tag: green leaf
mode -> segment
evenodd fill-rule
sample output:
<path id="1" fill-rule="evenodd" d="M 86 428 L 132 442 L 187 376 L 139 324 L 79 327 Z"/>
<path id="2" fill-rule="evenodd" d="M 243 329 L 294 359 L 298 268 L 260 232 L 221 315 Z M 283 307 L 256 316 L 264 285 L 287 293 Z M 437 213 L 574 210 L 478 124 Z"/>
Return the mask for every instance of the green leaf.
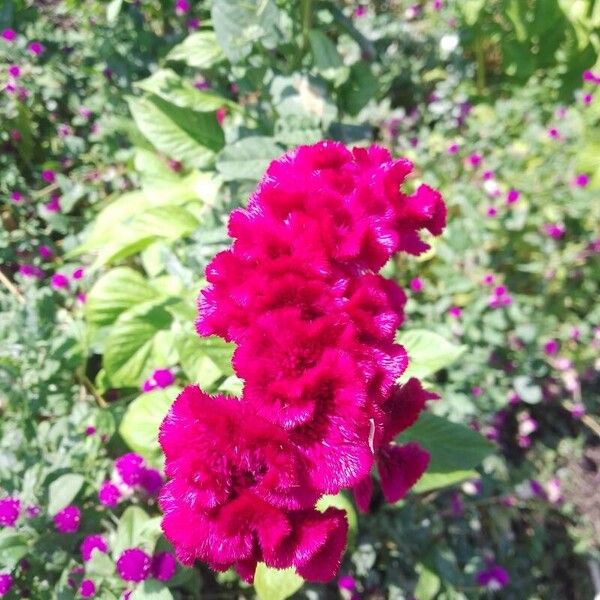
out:
<path id="1" fill-rule="evenodd" d="M 114 24 L 117 19 L 122 8 L 122 4 L 123 0 L 111 0 L 111 2 L 107 5 L 106 10 L 106 18 L 109 25 Z"/>
<path id="2" fill-rule="evenodd" d="M 542 400 L 543 396 L 540 386 L 534 383 L 530 377 L 522 375 L 514 378 L 513 383 L 515 391 L 519 397 L 521 399 L 525 402 L 531 404 L 537 404 Z"/>
<path id="3" fill-rule="evenodd" d="M 273 0 L 260 0 L 252 3 L 247 0 L 221 0 L 212 3 L 211 17 L 217 40 L 227 58 L 232 62 L 239 62 L 249 55 L 254 42 L 260 41 L 265 47 L 274 47 L 277 40 L 277 32 L 276 27 L 279 20 L 279 11 Z"/>
<path id="4" fill-rule="evenodd" d="M 466 480 L 474 479 L 480 476 L 476 470 L 456 470 L 447 473 L 439 472 L 426 472 L 410 490 L 416 493 L 425 493 L 429 491 L 442 488 L 456 485 Z"/>
<path id="5" fill-rule="evenodd" d="M 349 78 L 340 89 L 340 101 L 344 110 L 353 116 L 358 114 L 377 93 L 379 84 L 378 80 L 373 74 L 369 65 L 363 62 L 359 62 L 352 65 Z"/>
<path id="6" fill-rule="evenodd" d="M 173 600 L 173 596 L 167 587 L 162 583 L 156 580 L 151 579 L 143 582 L 138 585 L 130 596 L 130 600 Z"/>
<path id="7" fill-rule="evenodd" d="M 258 181 L 272 160 L 279 157 L 283 152 L 281 146 L 277 144 L 274 138 L 268 137 L 255 136 L 241 139 L 225 147 L 217 157 L 216 167 L 224 180 L 249 180 Z"/>
<path id="8" fill-rule="evenodd" d="M 430 463 L 424 478 L 420 488 L 415 486 L 415 491 L 424 491 L 453 484 L 475 475 L 471 470 L 477 466 L 494 450 L 494 446 L 480 434 L 465 426 L 427 412 L 423 412 L 415 424 L 400 435 L 399 441 L 403 443 L 410 441 L 416 441 L 428 451 L 431 456 Z"/>
<path id="9" fill-rule="evenodd" d="M 128 267 L 121 267 L 109 271 L 96 282 L 88 293 L 85 306 L 85 316 L 90 323 L 97 326 L 112 324 L 125 311 L 141 303 L 154 300 L 160 293 L 138 272 Z"/>
<path id="10" fill-rule="evenodd" d="M 160 448 L 158 442 L 158 433 L 160 425 L 176 397 L 179 390 L 175 386 L 164 389 L 158 389 L 142 394 L 129 404 L 120 424 L 119 433 L 131 449 L 151 461 L 160 456 Z"/>
<path id="11" fill-rule="evenodd" d="M 90 560 L 85 563 L 85 572 L 87 576 L 109 577 L 115 573 L 115 564 L 108 555 L 94 548 Z"/>
<path id="12" fill-rule="evenodd" d="M 47 508 L 49 516 L 53 516 L 70 504 L 77 495 L 84 484 L 84 478 L 81 474 L 68 473 L 59 477 L 51 483 L 48 488 L 48 504 Z"/>
<path id="13" fill-rule="evenodd" d="M 318 501 L 316 507 L 319 511 L 324 512 L 327 508 L 332 507 L 344 510 L 346 513 L 349 527 L 348 532 L 348 546 L 353 546 L 355 543 L 356 537 L 358 530 L 358 519 L 356 511 L 353 504 L 347 496 L 340 492 L 338 495 L 326 495 L 321 497 Z"/>
<path id="14" fill-rule="evenodd" d="M 224 106 L 237 109 L 237 104 L 211 91 L 197 89 L 189 82 L 184 80 L 171 69 L 163 69 L 157 71 L 150 77 L 134 84 L 139 88 L 156 95 L 177 106 L 191 109 L 197 112 L 213 112 Z"/>
<path id="15" fill-rule="evenodd" d="M 188 66 L 201 69 L 208 69 L 222 61 L 226 57 L 218 43 L 215 35 L 213 31 L 201 31 L 190 34 L 184 41 L 173 48 L 167 56 L 167 60 L 178 61 L 184 61 Z"/>
<path id="16" fill-rule="evenodd" d="M 437 333 L 421 329 L 404 330 L 396 336 L 396 341 L 406 348 L 409 358 L 409 365 L 402 377 L 404 381 L 411 377 L 424 378 L 450 365 L 466 351 L 466 346 L 459 346 L 448 341 Z"/>
<path id="17" fill-rule="evenodd" d="M 105 352 L 103 360 L 104 368 L 111 383 L 118 387 L 138 387 L 142 381 L 153 369 L 164 365 L 157 364 L 154 360 L 155 344 L 158 333 L 169 329 L 172 321 L 172 316 L 164 307 L 154 306 L 144 313 L 137 315 L 126 313 L 113 325 L 105 342 Z"/>
<path id="18" fill-rule="evenodd" d="M 27 538 L 22 534 L 17 533 L 12 529 L 7 528 L 0 530 L 0 571 L 12 571 L 21 559 L 27 554 L 28 550 Z"/>
<path id="19" fill-rule="evenodd" d="M 258 563 L 256 569 L 254 579 L 254 587 L 258 597 L 261 600 L 285 600 L 291 596 L 302 587 L 304 580 L 297 574 L 293 568 L 283 570 L 275 569 L 268 567 L 263 563 Z"/>
<path id="20" fill-rule="evenodd" d="M 344 65 L 335 45 L 327 36 L 324 32 L 318 29 L 311 29 L 309 32 L 309 40 L 313 56 L 313 60 L 316 68 L 324 78 L 332 81 L 337 85 L 343 83 L 348 77 L 350 70 Z"/>
<path id="21" fill-rule="evenodd" d="M 417 567 L 417 571 L 419 574 L 419 578 L 414 591 L 414 597 L 418 600 L 433 600 L 440 589 L 441 585 L 441 582 L 439 578 L 434 572 L 430 570 L 423 564 L 419 564 Z"/>
<path id="22" fill-rule="evenodd" d="M 223 147 L 224 143 L 223 132 L 216 119 L 216 114 L 192 111 L 188 108 L 182 108 L 164 100 L 155 94 L 144 98 L 129 98 L 128 102 L 131 113 L 140 131 L 156 148 L 170 157 L 183 162 L 192 167 L 201 168 L 210 165 L 214 159 L 214 153 Z"/>
<path id="23" fill-rule="evenodd" d="M 232 375 L 231 359 L 233 352 L 233 346 L 216 337 L 202 338 L 194 334 L 185 333 L 177 337 L 176 347 L 180 362 L 186 374 L 191 381 L 199 383 L 202 388 L 207 388 L 223 377 Z"/>
<path id="24" fill-rule="evenodd" d="M 135 506 L 129 506 L 123 513 L 119 521 L 117 528 L 116 537 L 112 547 L 112 555 L 116 560 L 125 549 L 139 546 L 143 540 L 143 533 L 150 518 L 142 508 Z"/>

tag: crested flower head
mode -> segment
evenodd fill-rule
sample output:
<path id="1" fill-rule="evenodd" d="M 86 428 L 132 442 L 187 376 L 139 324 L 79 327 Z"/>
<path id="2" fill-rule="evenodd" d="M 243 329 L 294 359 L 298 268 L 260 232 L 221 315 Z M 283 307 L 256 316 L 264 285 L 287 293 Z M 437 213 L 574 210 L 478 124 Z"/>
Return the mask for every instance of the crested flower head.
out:
<path id="1" fill-rule="evenodd" d="M 397 252 L 419 255 L 429 248 L 425 236 L 440 235 L 445 225 L 446 209 L 439 192 L 422 183 L 411 194 L 401 189 L 413 166 L 407 159 L 393 160 L 389 152 L 379 146 L 349 149 L 339 142 L 326 141 L 297 148 L 271 163 L 245 208 L 232 212 L 228 230 L 234 241 L 230 247 L 216 256 L 206 269 L 207 286 L 200 295 L 197 329 L 202 336 L 216 334 L 237 344 L 232 363 L 237 376 L 244 380 L 243 398 L 212 397 L 189 385 L 175 401 L 162 424 L 159 439 L 164 453 L 167 482 L 160 493 L 164 532 L 184 565 L 200 559 L 219 572 L 233 566 L 244 580 L 251 581 L 258 561 L 275 568 L 293 568 L 311 582 L 332 580 L 340 564 L 348 525 L 343 511 L 331 508 L 321 513 L 314 508 L 318 497 L 352 487 L 362 509 L 368 507 L 373 486 L 370 471 L 376 465 L 384 497 L 392 503 L 403 497 L 426 469 L 430 455 L 415 443 L 396 445 L 393 437 L 412 424 L 430 396 L 414 378 L 401 387 L 395 383 L 409 364 L 405 349 L 394 341 L 396 330 L 403 324 L 406 296 L 399 287 L 379 274 L 381 267 Z"/>

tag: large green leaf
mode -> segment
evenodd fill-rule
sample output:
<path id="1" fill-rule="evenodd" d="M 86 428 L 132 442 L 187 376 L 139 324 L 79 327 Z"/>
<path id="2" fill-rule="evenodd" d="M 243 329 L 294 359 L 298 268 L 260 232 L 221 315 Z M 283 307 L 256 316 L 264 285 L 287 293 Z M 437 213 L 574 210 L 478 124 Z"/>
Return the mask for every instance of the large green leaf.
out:
<path id="1" fill-rule="evenodd" d="M 129 106 L 133 117 L 140 131 L 156 148 L 170 157 L 183 162 L 192 167 L 202 168 L 211 164 L 214 158 L 214 153 L 224 146 L 224 134 L 213 113 L 198 112 L 172 104 L 155 95 L 142 98 L 128 98 Z"/>
<path id="2" fill-rule="evenodd" d="M 175 387 L 170 387 L 165 389 L 158 389 L 141 395 L 129 404 L 119 427 L 119 433 L 131 449 L 149 460 L 155 460 L 160 454 L 160 448 L 158 442 L 158 431 L 161 423 L 177 395 L 179 389 Z"/>
<path id="3" fill-rule="evenodd" d="M 216 167 L 224 180 L 249 180 L 258 181 L 272 160 L 279 157 L 283 152 L 282 148 L 272 137 L 255 136 L 241 139 L 225 147 L 219 154 L 217 158 Z"/>
<path id="4" fill-rule="evenodd" d="M 130 597 L 130 600 L 173 600 L 173 596 L 167 587 L 159 581 L 151 579 L 139 584 L 134 590 Z"/>
<path id="5" fill-rule="evenodd" d="M 309 39 L 313 56 L 313 60 L 316 68 L 321 74 L 326 79 L 332 80 L 336 85 L 342 83 L 348 78 L 349 72 L 349 68 L 343 64 L 342 60 L 333 41 L 327 37 L 325 33 L 319 29 L 311 29 L 309 32 Z"/>
<path id="6" fill-rule="evenodd" d="M 189 82 L 184 80 L 171 69 L 160 69 L 148 78 L 136 83 L 137 87 L 160 97 L 166 101 L 183 108 L 188 108 L 198 112 L 213 112 L 224 106 L 237 107 L 235 103 L 209 90 L 200 90 L 196 88 Z"/>
<path id="7" fill-rule="evenodd" d="M 403 376 L 403 380 L 412 377 L 424 378 L 448 366 L 460 357 L 466 350 L 466 346 L 459 346 L 450 342 L 438 334 L 427 330 L 419 329 L 401 331 L 396 337 L 396 341 L 406 348 L 409 358 L 409 365 Z"/>
<path id="8" fill-rule="evenodd" d="M 291 596 L 302 587 L 304 580 L 291 568 L 283 570 L 275 569 L 268 567 L 263 563 L 258 563 L 256 569 L 254 579 L 254 587 L 258 597 L 261 600 L 285 600 Z"/>
<path id="9" fill-rule="evenodd" d="M 227 58 L 233 62 L 238 62 L 244 59 L 250 53 L 253 43 L 259 41 L 267 47 L 273 47 L 277 39 L 277 32 L 276 27 L 279 20 L 279 10 L 273 0 L 259 0 L 253 3 L 246 0 L 220 0 L 212 3 L 212 9 L 211 14 L 216 37 L 218 42 Z"/>
<path id="10" fill-rule="evenodd" d="M 143 540 L 143 534 L 150 519 L 146 512 L 142 508 L 135 506 L 129 506 L 123 513 L 119 521 L 115 539 L 112 545 L 112 557 L 116 560 L 125 549 L 139 546 Z"/>
<path id="11" fill-rule="evenodd" d="M 346 512 L 348 523 L 348 546 L 352 547 L 354 545 L 358 531 L 358 517 L 353 504 L 347 496 L 340 492 L 336 495 L 326 495 L 321 497 L 317 503 L 316 508 L 322 512 L 331 507 L 340 509 Z"/>
<path id="12" fill-rule="evenodd" d="M 420 417 L 416 423 L 400 435 L 399 442 L 416 441 L 430 453 L 431 459 L 427 472 L 414 489 L 416 491 L 424 491 L 453 484 L 476 475 L 472 470 L 481 463 L 484 458 L 494 450 L 494 446 L 478 433 L 463 425 L 452 422 L 444 418 L 425 412 Z"/>
<path id="13" fill-rule="evenodd" d="M 53 516 L 69 505 L 78 494 L 84 483 L 84 478 L 81 474 L 68 473 L 59 477 L 51 483 L 48 488 L 48 501 L 47 510 L 49 515 Z"/>
<path id="14" fill-rule="evenodd" d="M 192 67 L 203 69 L 209 68 L 222 61 L 225 57 L 213 31 L 200 31 L 191 34 L 181 43 L 174 47 L 167 56 L 167 60 L 182 61 Z"/>
<path id="15" fill-rule="evenodd" d="M 23 535 L 10 528 L 0 530 L 0 571 L 12 571 L 18 563 L 27 553 L 29 549 L 27 542 L 27 538 Z"/>
<path id="16" fill-rule="evenodd" d="M 155 300 L 159 292 L 138 272 L 128 267 L 120 267 L 111 270 L 104 274 L 94 285 L 88 293 L 85 306 L 85 314 L 87 319 L 91 324 L 99 326 L 107 325 L 114 322 L 124 311 L 144 302 Z"/>
<path id="17" fill-rule="evenodd" d="M 202 338 L 192 333 L 185 333 L 178 336 L 176 343 L 176 348 L 179 356 L 179 360 L 186 374 L 191 381 L 197 383 L 204 388 L 208 388 L 221 378 L 230 376 L 234 373 L 231 364 L 233 346 L 217 337 Z"/>
<path id="18" fill-rule="evenodd" d="M 159 333 L 169 329 L 172 321 L 172 315 L 162 306 L 155 306 L 140 314 L 130 315 L 131 311 L 125 314 L 113 325 L 105 342 L 105 352 L 103 360 L 104 369 L 112 385 L 126 387 L 136 387 L 140 385 L 144 377 L 150 373 L 153 369 L 165 365 L 160 365 L 155 357 L 163 350 L 160 346 L 162 340 L 158 337 Z"/>

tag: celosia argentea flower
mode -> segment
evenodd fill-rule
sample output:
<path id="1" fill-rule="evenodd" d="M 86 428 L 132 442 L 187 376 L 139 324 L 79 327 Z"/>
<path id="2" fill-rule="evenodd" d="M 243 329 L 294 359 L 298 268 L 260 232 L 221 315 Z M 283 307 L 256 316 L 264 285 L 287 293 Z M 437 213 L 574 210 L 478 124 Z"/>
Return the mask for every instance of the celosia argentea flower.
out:
<path id="1" fill-rule="evenodd" d="M 228 232 L 235 240 L 229 249 L 218 254 L 205 271 L 209 286 L 200 293 L 197 329 L 201 335 L 217 335 L 238 345 L 233 358 L 234 371 L 245 382 L 242 398 L 210 397 L 194 385 L 186 388 L 172 406 L 161 427 L 160 437 L 168 480 L 162 492 L 163 528 L 182 562 L 190 565 L 198 558 L 220 572 L 233 566 L 246 581 L 252 581 L 258 560 L 276 568 L 294 567 L 306 580 L 323 581 L 333 579 L 339 567 L 348 527 L 344 511 L 332 507 L 322 513 L 315 508 L 318 497 L 352 487 L 360 510 L 368 510 L 373 486 L 370 470 L 376 465 L 384 498 L 393 503 L 403 497 L 427 468 L 429 455 L 415 443 L 397 445 L 393 439 L 416 420 L 426 401 L 434 397 L 415 379 L 396 384 L 409 363 L 405 349 L 393 340 L 404 318 L 405 293 L 377 272 L 398 251 L 418 255 L 429 248 L 419 235 L 422 229 L 439 236 L 445 224 L 446 208 L 439 193 L 423 184 L 410 196 L 399 189 L 413 167 L 407 159 L 392 160 L 388 151 L 380 147 L 347 149 L 342 143 L 326 141 L 301 147 L 272 162 L 245 209 L 232 212 Z"/>

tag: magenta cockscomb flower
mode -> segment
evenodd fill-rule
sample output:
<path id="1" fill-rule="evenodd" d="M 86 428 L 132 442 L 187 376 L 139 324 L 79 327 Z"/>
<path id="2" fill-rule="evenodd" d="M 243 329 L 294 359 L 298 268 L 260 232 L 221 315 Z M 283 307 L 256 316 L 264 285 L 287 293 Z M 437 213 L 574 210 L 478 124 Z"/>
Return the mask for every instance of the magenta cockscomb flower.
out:
<path id="1" fill-rule="evenodd" d="M 24 277 L 37 279 L 41 279 L 44 275 L 44 272 L 38 267 L 34 265 L 28 264 L 24 264 L 19 266 L 19 274 Z"/>
<path id="2" fill-rule="evenodd" d="M 520 196 L 520 192 L 513 188 L 507 192 L 506 199 L 507 204 L 513 204 L 517 202 L 519 200 Z"/>
<path id="3" fill-rule="evenodd" d="M 74 533 L 78 531 L 81 523 L 81 512 L 80 508 L 74 505 L 70 505 L 62 510 L 53 517 L 53 521 L 56 529 L 60 534 Z"/>
<path id="4" fill-rule="evenodd" d="M 173 577 L 176 571 L 177 565 L 176 560 L 173 554 L 165 551 L 166 552 L 159 552 L 152 557 L 151 569 L 152 577 L 160 581 L 167 581 Z"/>
<path id="5" fill-rule="evenodd" d="M 23 200 L 23 195 L 21 192 L 17 191 L 13 191 L 10 195 L 10 200 L 18 204 L 22 202 Z"/>
<path id="6" fill-rule="evenodd" d="M 80 546 L 80 551 L 84 562 L 88 561 L 92 558 L 92 554 L 95 549 L 102 553 L 107 553 L 108 547 L 105 538 L 99 534 L 94 534 L 92 535 L 87 535 L 84 539 Z"/>
<path id="7" fill-rule="evenodd" d="M 139 548 L 129 548 L 122 552 L 116 563 L 117 571 L 120 576 L 124 581 L 133 582 L 140 582 L 150 577 L 152 561 L 149 555 Z"/>
<path id="8" fill-rule="evenodd" d="M 15 524 L 19 517 L 21 509 L 21 504 L 19 499 L 15 497 L 8 497 L 0 499 L 0 526 L 5 527 L 14 527 Z"/>
<path id="9" fill-rule="evenodd" d="M 115 460 L 114 464 L 116 472 L 122 482 L 131 487 L 138 485 L 141 481 L 142 473 L 145 467 L 145 461 L 141 456 L 132 452 L 121 456 Z"/>
<path id="10" fill-rule="evenodd" d="M 52 287 L 56 290 L 63 290 L 69 288 L 69 278 L 65 275 L 61 273 L 56 273 L 52 275 L 50 283 Z"/>
<path id="11" fill-rule="evenodd" d="M 43 44 L 38 41 L 33 41 L 28 44 L 27 49 L 29 53 L 35 56 L 39 56 L 40 55 L 44 52 L 45 48 L 44 48 Z"/>
<path id="12" fill-rule="evenodd" d="M 478 585 L 492 591 L 497 591 L 507 586 L 510 579 L 508 572 L 502 567 L 496 564 L 490 564 L 486 568 L 478 572 L 475 577 L 475 580 Z"/>
<path id="13" fill-rule="evenodd" d="M 141 387 L 142 391 L 147 392 L 154 390 L 152 389 L 160 388 L 162 389 L 168 387 L 174 383 L 175 379 L 175 375 L 171 369 L 156 369 L 147 380 L 145 380 Z"/>
<path id="14" fill-rule="evenodd" d="M 81 598 L 91 598 L 95 596 L 96 592 L 96 587 L 94 581 L 90 579 L 83 579 L 80 585 L 79 591 Z"/>
<path id="15" fill-rule="evenodd" d="M 237 344 L 232 363 L 237 376 L 245 381 L 243 398 L 212 397 L 190 385 L 176 399 L 162 424 L 158 438 L 164 452 L 167 481 L 162 490 L 163 529 L 184 565 L 201 559 L 217 571 L 234 567 L 245 581 L 251 581 L 259 560 L 274 568 L 292 567 L 308 581 L 332 580 L 340 564 L 348 527 L 345 515 L 340 509 L 315 510 L 315 499 L 351 487 L 360 510 L 368 510 L 373 489 L 372 468 L 377 467 L 383 498 L 392 503 L 402 498 L 426 470 L 430 456 L 417 443 L 395 444 L 396 435 L 414 423 L 427 401 L 435 398 L 414 377 L 401 386 L 396 383 L 409 362 L 404 348 L 394 342 L 396 329 L 403 323 L 406 296 L 399 287 L 379 274 L 380 268 L 399 250 L 418 256 L 430 247 L 419 237 L 422 230 L 438 236 L 445 226 L 446 210 L 439 192 L 423 184 L 411 195 L 400 190 L 413 165 L 407 159 L 393 160 L 388 151 L 378 146 L 350 150 L 338 142 L 327 141 L 301 147 L 272 162 L 245 208 L 232 212 L 229 224 L 232 247 L 218 254 L 205 270 L 209 285 L 201 292 L 197 330 L 202 335 L 218 335 Z"/>
<path id="16" fill-rule="evenodd" d="M 17 32 L 11 28 L 7 28 L 2 31 L 1 35 L 2 39 L 8 42 L 13 42 L 17 37 Z"/>
<path id="17" fill-rule="evenodd" d="M 583 188 L 588 186 L 589 182 L 590 179 L 588 175 L 584 173 L 580 173 L 575 176 L 572 181 L 572 186 Z"/>
<path id="18" fill-rule="evenodd" d="M 98 498 L 101 504 L 107 507 L 112 508 L 116 507 L 120 500 L 122 495 L 118 487 L 114 484 L 110 482 L 106 481 L 101 486 L 98 494 Z"/>
<path id="19" fill-rule="evenodd" d="M 13 579 L 11 574 L 7 572 L 0 572 L 0 597 L 6 596 L 11 591 L 13 583 Z"/>
<path id="20" fill-rule="evenodd" d="M 410 288 L 414 293 L 418 293 L 422 291 L 424 286 L 423 281 L 421 278 L 417 277 L 410 280 Z"/>

